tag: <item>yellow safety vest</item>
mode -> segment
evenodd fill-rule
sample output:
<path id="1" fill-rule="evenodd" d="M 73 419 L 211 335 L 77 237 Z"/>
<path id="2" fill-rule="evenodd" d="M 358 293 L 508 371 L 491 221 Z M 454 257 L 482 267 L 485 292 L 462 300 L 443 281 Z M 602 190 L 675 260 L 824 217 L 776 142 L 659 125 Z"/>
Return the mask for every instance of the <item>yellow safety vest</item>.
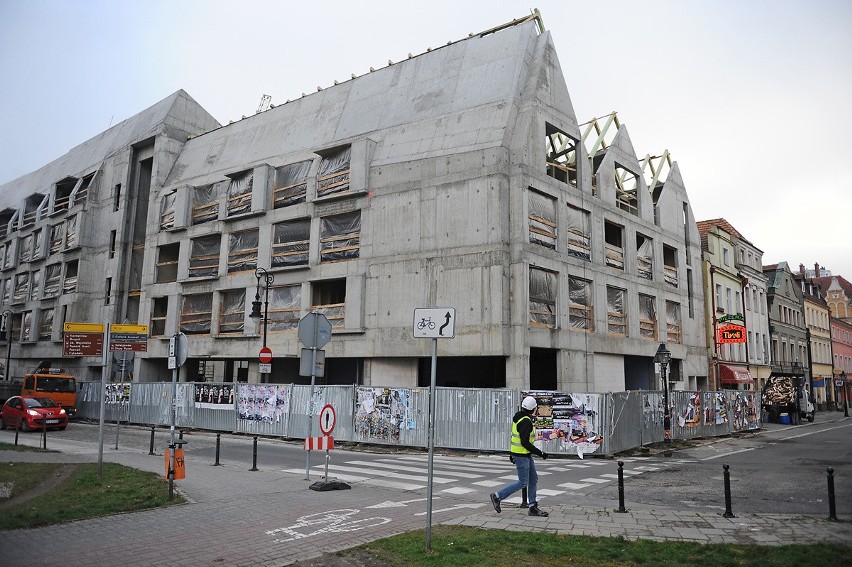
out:
<path id="1" fill-rule="evenodd" d="M 529 455 L 531 452 L 522 445 L 517 425 L 524 419 L 529 419 L 532 424 L 531 416 L 525 415 L 516 422 L 513 422 L 512 426 L 511 441 L 511 445 L 510 450 L 512 454 L 519 455 Z M 535 439 L 534 429 L 531 429 L 529 440 L 531 445 Z"/>

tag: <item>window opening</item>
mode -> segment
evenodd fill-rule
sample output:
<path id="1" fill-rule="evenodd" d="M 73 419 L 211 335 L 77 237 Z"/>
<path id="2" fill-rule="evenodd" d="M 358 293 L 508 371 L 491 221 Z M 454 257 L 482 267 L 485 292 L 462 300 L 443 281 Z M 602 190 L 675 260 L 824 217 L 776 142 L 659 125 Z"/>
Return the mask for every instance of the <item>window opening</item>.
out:
<path id="1" fill-rule="evenodd" d="M 309 160 L 286 165 L 276 169 L 276 187 L 273 191 L 273 200 L 275 209 L 305 202 L 306 198 L 307 180 L 308 175 L 312 162 Z"/>
<path id="2" fill-rule="evenodd" d="M 61 181 L 56 184 L 53 211 L 54 214 L 68 210 L 70 205 L 70 198 L 73 191 L 77 184 L 83 181 L 72 177 L 70 177 Z"/>
<path id="3" fill-rule="evenodd" d="M 270 289 L 270 302 L 268 316 L 267 327 L 269 331 L 285 331 L 297 328 L 300 320 L 301 302 L 301 285 L 284 286 L 274 287 Z"/>
<path id="4" fill-rule="evenodd" d="M 32 272 L 31 283 L 30 296 L 30 300 L 35 300 L 39 299 L 41 278 L 41 270 L 36 270 Z"/>
<path id="5" fill-rule="evenodd" d="M 192 212 L 192 225 L 196 225 L 217 220 L 219 209 L 218 189 L 223 182 L 212 184 L 195 188 L 193 193 Z"/>
<path id="6" fill-rule="evenodd" d="M 345 309 L 346 283 L 344 279 L 338 280 L 331 280 L 313 283 L 312 306 L 310 310 L 324 314 L 329 320 L 333 327 L 342 328 L 344 324 Z"/>
<path id="7" fill-rule="evenodd" d="M 240 333 L 244 333 L 244 320 L 246 290 L 229 290 L 221 293 L 220 300 L 219 334 Z"/>
<path id="8" fill-rule="evenodd" d="M 27 311 L 22 313 L 21 326 L 21 331 L 20 340 L 23 342 L 29 342 L 33 340 L 32 315 L 32 311 Z"/>
<path id="9" fill-rule="evenodd" d="M 680 304 L 676 303 L 677 302 L 666 301 L 667 338 L 668 341 L 674 343 L 682 344 L 681 321 Z"/>
<path id="10" fill-rule="evenodd" d="M 107 277 L 105 284 L 105 290 L 104 301 L 105 305 L 109 305 L 111 301 L 112 281 L 112 277 Z"/>
<path id="11" fill-rule="evenodd" d="M 51 298 L 59 296 L 59 292 L 61 277 L 61 264 L 51 264 L 45 268 L 45 278 L 43 292 L 43 298 Z"/>
<path id="12" fill-rule="evenodd" d="M 577 141 L 547 122 L 546 124 L 546 137 L 545 141 L 546 151 L 546 169 L 547 175 L 562 182 L 577 186 Z"/>
<path id="13" fill-rule="evenodd" d="M 12 279 L 10 278 L 2 282 L 2 294 L 3 302 L 8 304 L 10 301 L 11 292 L 12 284 Z"/>
<path id="14" fill-rule="evenodd" d="M 606 265 L 612 267 L 622 270 L 624 269 L 623 236 L 623 227 L 606 221 L 604 225 L 605 235 L 605 255 Z"/>
<path id="15" fill-rule="evenodd" d="M 627 336 L 627 324 L 625 290 L 608 286 L 607 287 L 608 332 L 614 335 Z"/>
<path id="16" fill-rule="evenodd" d="M 64 249 L 68 250 L 78 245 L 77 239 L 78 217 L 79 216 L 75 215 L 68 218 L 66 222 L 65 235 L 65 245 Z"/>
<path id="17" fill-rule="evenodd" d="M 54 318 L 54 309 L 51 308 L 41 310 L 38 331 L 38 340 L 52 340 L 52 333 Z"/>
<path id="18" fill-rule="evenodd" d="M 220 233 L 207 236 L 196 238 L 191 241 L 191 252 L 189 264 L 189 277 L 209 277 L 218 275 L 221 237 Z"/>
<path id="19" fill-rule="evenodd" d="M 230 234 L 229 239 L 228 273 L 256 270 L 258 261 L 258 229 L 244 231 Z"/>
<path id="20" fill-rule="evenodd" d="M 4 248 L 3 266 L 5 270 L 6 269 L 11 268 L 13 264 L 14 247 L 12 243 Z"/>
<path id="21" fill-rule="evenodd" d="M 687 267 L 687 285 L 688 307 L 688 315 L 690 319 L 694 318 L 694 293 L 692 275 L 692 270 Z"/>
<path id="22" fill-rule="evenodd" d="M 272 257 L 271 267 L 284 267 L 308 265 L 309 257 L 310 219 L 299 219 L 297 220 L 284 222 L 274 225 Z"/>
<path id="23" fill-rule="evenodd" d="M 638 175 L 629 171 L 616 163 L 615 170 L 616 194 L 616 203 L 619 208 L 634 215 L 638 215 Z"/>
<path id="24" fill-rule="evenodd" d="M 51 226 L 49 246 L 49 251 L 51 254 L 61 251 L 64 237 L 64 225 L 61 223 Z"/>
<path id="25" fill-rule="evenodd" d="M 569 277 L 569 323 L 572 329 L 577 329 L 590 331 L 594 331 L 594 319 L 592 289 L 592 282 L 573 277 Z"/>
<path id="26" fill-rule="evenodd" d="M 674 287 L 678 287 L 678 279 L 679 279 L 677 263 L 677 250 L 667 245 L 663 245 L 663 257 L 665 282 Z"/>
<path id="27" fill-rule="evenodd" d="M 180 317 L 180 331 L 186 334 L 209 334 L 211 330 L 212 293 L 184 295 L 182 299 L 182 305 Z"/>
<path id="28" fill-rule="evenodd" d="M 168 310 L 168 298 L 166 297 L 153 298 L 151 321 L 151 336 L 164 336 L 166 333 L 166 321 Z"/>
<path id="29" fill-rule="evenodd" d="M 15 288 L 13 296 L 13 301 L 24 301 L 28 299 L 29 285 L 29 278 L 30 276 L 28 272 L 15 275 Z"/>
<path id="30" fill-rule="evenodd" d="M 317 196 L 322 197 L 338 193 L 349 191 L 350 185 L 350 167 L 351 147 L 347 147 L 331 152 L 322 156 L 317 177 Z"/>
<path id="31" fill-rule="evenodd" d="M 590 213 L 571 205 L 567 205 L 567 224 L 566 228 L 567 240 L 567 250 L 568 254 L 581 259 L 590 260 L 591 256 L 590 234 Z"/>
<path id="32" fill-rule="evenodd" d="M 528 193 L 528 199 L 529 239 L 531 243 L 540 245 L 552 249 L 556 249 L 557 235 L 557 225 L 556 200 L 536 191 L 530 190 Z"/>
<path id="33" fill-rule="evenodd" d="M 361 211 L 354 211 L 350 213 L 320 218 L 320 254 L 321 262 L 331 262 L 359 258 L 360 245 Z"/>
<path id="34" fill-rule="evenodd" d="M 177 195 L 177 191 L 173 191 L 163 196 L 161 201 L 160 212 L 160 229 L 163 230 L 174 228 L 175 224 L 175 211 Z"/>
<path id="35" fill-rule="evenodd" d="M 19 240 L 19 263 L 30 262 L 32 253 L 32 248 L 33 234 L 28 235 L 23 237 Z"/>
<path id="36" fill-rule="evenodd" d="M 656 299 L 652 296 L 640 294 L 639 296 L 640 337 L 656 340 L 658 331 L 657 330 Z"/>
<path id="37" fill-rule="evenodd" d="M 251 212 L 253 182 L 253 169 L 232 177 L 228 186 L 227 215 L 231 216 Z"/>
<path id="38" fill-rule="evenodd" d="M 177 281 L 177 277 L 179 254 L 179 242 L 173 244 L 165 245 L 158 247 L 155 279 L 156 283 L 165 283 Z"/>
<path id="39" fill-rule="evenodd" d="M 530 267 L 529 274 L 529 321 L 532 326 L 556 329 L 556 311 L 557 277 L 556 273 Z"/>
<path id="40" fill-rule="evenodd" d="M 29 196 L 25 201 L 24 208 L 23 221 L 20 228 L 24 229 L 33 225 L 34 225 L 38 217 L 38 211 L 44 199 L 44 196 L 37 194 Z"/>
<path id="41" fill-rule="evenodd" d="M 120 208 L 121 196 L 121 183 L 114 185 L 113 196 L 113 210 L 117 212 Z"/>
<path id="42" fill-rule="evenodd" d="M 116 247 L 117 231 L 113 229 L 110 233 L 109 250 L 109 258 L 115 258 Z"/>
<path id="43" fill-rule="evenodd" d="M 78 260 L 73 260 L 66 263 L 65 277 L 63 284 L 63 294 L 75 293 L 77 289 L 78 277 Z"/>
<path id="44" fill-rule="evenodd" d="M 42 257 L 43 239 L 44 232 L 41 228 L 33 232 L 33 238 L 32 259 L 38 259 Z"/>
<path id="45" fill-rule="evenodd" d="M 637 274 L 641 277 L 649 280 L 653 280 L 653 240 L 641 234 L 636 233 L 637 255 Z"/>

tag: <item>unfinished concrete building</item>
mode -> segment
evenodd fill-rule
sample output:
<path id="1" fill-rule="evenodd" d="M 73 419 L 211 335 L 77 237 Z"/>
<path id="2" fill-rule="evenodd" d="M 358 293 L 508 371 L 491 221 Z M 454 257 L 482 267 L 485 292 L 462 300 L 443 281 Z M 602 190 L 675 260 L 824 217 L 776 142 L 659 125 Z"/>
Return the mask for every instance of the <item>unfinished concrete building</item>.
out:
<path id="1" fill-rule="evenodd" d="M 179 330 L 189 337 L 189 360 L 181 371 L 181 380 L 307 382 L 299 373 L 298 321 L 311 311 L 324 313 L 333 325 L 322 383 L 412 387 L 428 385 L 430 341 L 413 338 L 413 311 L 420 307 L 455 307 L 455 338 L 439 341 L 438 384 L 447 386 L 532 388 L 595 392 L 661 388 L 652 360 L 660 341 L 674 354 L 669 374 L 673 386 L 687 388 L 706 381 L 707 366 L 700 240 L 678 167 L 666 154 L 638 159 L 626 129 L 613 114 L 582 124 L 577 121 L 552 39 L 535 17 L 519 20 L 314 92 L 223 127 L 192 103 L 193 120 L 172 128 L 168 113 L 144 137 L 127 135 L 108 149 L 90 141 L 71 151 L 74 164 L 57 162 L 2 187 L 4 246 L 12 260 L 4 266 L 4 306 L 14 313 L 13 339 L 27 335 L 26 351 L 14 345 L 21 366 L 60 354 L 62 322 L 74 320 L 127 321 L 150 325 L 149 350 L 134 359 L 135 380 L 167 380 L 168 339 Z M 45 278 L 54 256 L 23 261 L 14 253 L 33 228 L 22 221 L 44 198 L 51 204 L 80 179 L 98 170 L 97 192 L 77 206 L 84 231 L 76 261 L 77 283 L 65 293 L 74 260 L 62 244 L 59 280 L 52 274 L 49 298 Z M 249 316 L 253 299 L 265 300 L 268 287 L 267 343 L 274 353 L 270 374 L 259 374 L 257 359 L 265 326 Z M 43 218 L 36 215 L 48 251 L 54 208 Z M 65 360 L 93 375 L 99 360 Z M 181 91 L 153 108 L 192 102 Z M 17 293 L 22 275 L 45 284 Z M 118 125 L 100 137 L 116 137 Z M 152 108 L 129 120 L 151 116 Z"/>

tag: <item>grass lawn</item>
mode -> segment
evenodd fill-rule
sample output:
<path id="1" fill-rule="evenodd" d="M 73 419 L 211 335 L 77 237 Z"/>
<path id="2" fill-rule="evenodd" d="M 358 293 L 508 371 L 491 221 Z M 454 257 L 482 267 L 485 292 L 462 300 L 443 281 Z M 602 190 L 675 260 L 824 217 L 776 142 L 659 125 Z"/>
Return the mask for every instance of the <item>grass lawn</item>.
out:
<path id="1" fill-rule="evenodd" d="M 168 481 L 155 474 L 141 471 L 113 463 L 102 463 L 102 481 L 98 480 L 97 463 L 76 464 L 74 471 L 66 478 L 46 492 L 0 511 L 0 529 L 30 528 L 74 520 L 182 503 L 184 499 L 178 494 L 170 501 L 168 497 Z M 50 481 L 50 477 L 56 475 L 63 465 L 51 463 L 0 463 L 0 485 L 11 486 L 12 496 L 31 490 L 38 490 L 39 485 Z"/>
<path id="2" fill-rule="evenodd" d="M 437 526 L 432 529 L 431 552 L 425 552 L 425 530 L 420 530 L 373 542 L 340 554 L 370 556 L 394 567 L 460 567 L 464 566 L 511 567 L 534 564 L 550 567 L 617 567 L 646 565 L 656 567 L 709 565 L 715 567 L 738 566 L 766 567 L 772 565 L 811 565 L 823 567 L 846 567 L 852 564 L 852 547 L 821 545 L 757 546 L 749 545 L 684 543 L 680 542 L 630 541 L 624 539 L 482 529 L 462 526 Z"/>

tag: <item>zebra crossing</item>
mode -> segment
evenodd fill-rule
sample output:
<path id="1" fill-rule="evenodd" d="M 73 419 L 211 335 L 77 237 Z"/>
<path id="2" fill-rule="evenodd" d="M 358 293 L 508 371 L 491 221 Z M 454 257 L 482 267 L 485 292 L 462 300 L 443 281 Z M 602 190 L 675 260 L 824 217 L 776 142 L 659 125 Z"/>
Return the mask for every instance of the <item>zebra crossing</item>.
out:
<path id="1" fill-rule="evenodd" d="M 435 494 L 459 496 L 477 493 L 481 497 L 517 479 L 514 466 L 503 456 L 458 457 L 435 455 L 433 459 L 433 490 Z M 328 474 L 330 479 L 409 491 L 425 489 L 428 483 L 428 455 L 389 455 L 373 459 L 353 457 L 338 461 L 334 458 L 328 465 Z M 540 478 L 538 496 L 551 497 L 617 482 L 617 465 L 611 460 L 586 459 L 581 461 L 552 459 L 547 461 L 536 459 L 536 469 Z M 690 462 L 685 460 L 655 460 L 649 457 L 632 457 L 621 460 L 626 464 L 623 470 L 624 478 L 645 473 L 654 472 L 673 465 Z M 312 476 L 323 475 L 325 463 L 312 466 Z M 521 503 L 521 494 L 505 499 L 509 503 Z M 286 473 L 304 474 L 304 469 L 283 469 Z M 570 481 L 561 481 L 570 476 Z M 554 479 L 548 483 L 548 477 Z"/>

